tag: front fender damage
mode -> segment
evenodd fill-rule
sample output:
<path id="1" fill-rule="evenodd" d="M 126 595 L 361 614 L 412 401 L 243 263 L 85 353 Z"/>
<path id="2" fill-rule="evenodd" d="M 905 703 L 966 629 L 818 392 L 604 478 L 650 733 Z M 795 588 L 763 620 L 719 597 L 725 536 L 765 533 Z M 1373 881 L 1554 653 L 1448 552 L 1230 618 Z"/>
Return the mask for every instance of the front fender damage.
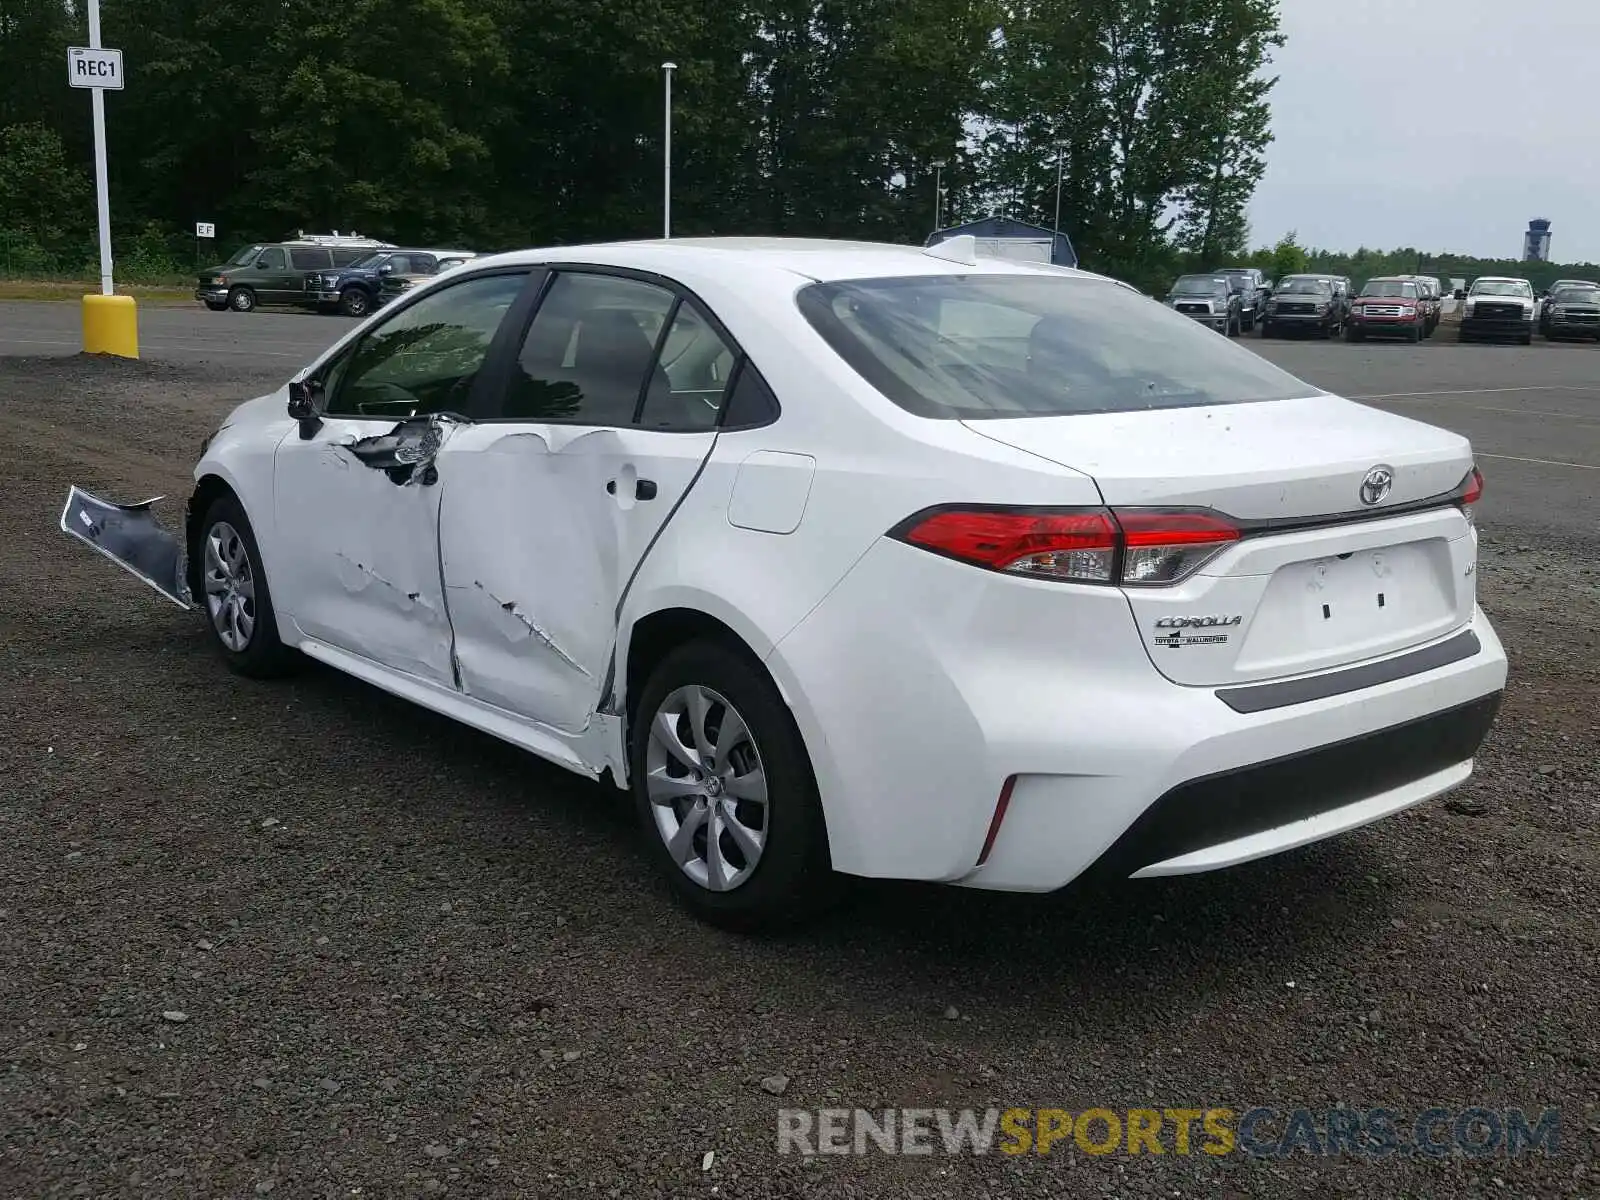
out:
<path id="1" fill-rule="evenodd" d="M 158 496 L 135 504 L 121 504 L 101 499 L 73 484 L 60 517 L 61 530 L 122 567 L 182 609 L 193 610 L 195 606 L 187 577 L 187 553 L 183 538 L 164 528 L 151 511 L 153 505 L 164 497 Z"/>

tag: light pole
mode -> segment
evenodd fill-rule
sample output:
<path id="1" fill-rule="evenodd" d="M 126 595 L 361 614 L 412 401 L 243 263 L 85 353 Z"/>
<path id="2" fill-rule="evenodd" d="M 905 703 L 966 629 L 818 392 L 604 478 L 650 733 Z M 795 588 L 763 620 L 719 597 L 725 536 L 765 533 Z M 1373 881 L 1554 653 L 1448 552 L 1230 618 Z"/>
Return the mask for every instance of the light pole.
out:
<path id="1" fill-rule="evenodd" d="M 934 232 L 938 231 L 942 224 L 942 173 L 943 161 L 934 162 L 935 170 L 935 213 Z"/>
<path id="2" fill-rule="evenodd" d="M 664 239 L 671 239 L 671 182 L 672 160 L 672 73 L 677 68 L 674 62 L 668 61 L 661 64 L 664 75 L 664 152 L 663 235 Z"/>
<path id="3" fill-rule="evenodd" d="M 1058 144 L 1058 172 L 1056 190 L 1054 223 L 1053 227 L 1055 234 L 1060 235 L 1060 218 L 1063 172 L 1063 147 Z"/>

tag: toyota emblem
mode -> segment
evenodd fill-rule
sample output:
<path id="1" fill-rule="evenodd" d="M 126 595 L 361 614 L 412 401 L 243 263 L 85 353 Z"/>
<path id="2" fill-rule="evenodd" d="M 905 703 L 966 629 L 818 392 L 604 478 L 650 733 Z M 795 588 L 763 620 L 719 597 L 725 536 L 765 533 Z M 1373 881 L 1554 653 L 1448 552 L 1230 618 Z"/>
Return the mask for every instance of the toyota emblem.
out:
<path id="1" fill-rule="evenodd" d="M 1363 480 L 1359 492 L 1361 503 L 1368 506 L 1379 504 L 1388 496 L 1392 488 L 1394 475 L 1393 468 L 1387 465 L 1378 465 L 1369 470 Z"/>

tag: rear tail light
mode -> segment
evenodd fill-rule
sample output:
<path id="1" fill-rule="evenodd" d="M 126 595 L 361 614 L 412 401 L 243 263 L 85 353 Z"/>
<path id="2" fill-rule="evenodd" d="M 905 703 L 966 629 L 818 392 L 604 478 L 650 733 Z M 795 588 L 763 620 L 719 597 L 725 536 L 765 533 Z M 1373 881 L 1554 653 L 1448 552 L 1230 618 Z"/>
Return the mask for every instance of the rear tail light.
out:
<path id="1" fill-rule="evenodd" d="M 890 532 L 890 536 L 936 553 L 1007 574 L 1069 582 L 1131 586 L 1170 585 L 1188 577 L 1240 537 L 1240 528 L 1216 514 L 1191 510 L 963 508 L 935 509 L 916 515 Z"/>
<path id="2" fill-rule="evenodd" d="M 1480 470 L 1474 465 L 1458 489 L 1458 503 L 1470 523 L 1474 520 L 1474 507 L 1481 498 L 1484 488 L 1484 480 Z"/>

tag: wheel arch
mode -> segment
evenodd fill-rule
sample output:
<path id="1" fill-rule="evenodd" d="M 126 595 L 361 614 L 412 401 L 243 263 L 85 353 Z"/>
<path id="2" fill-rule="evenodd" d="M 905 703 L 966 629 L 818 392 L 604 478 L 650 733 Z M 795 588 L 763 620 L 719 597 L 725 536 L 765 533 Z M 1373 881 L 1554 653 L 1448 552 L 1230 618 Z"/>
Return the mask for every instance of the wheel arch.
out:
<path id="1" fill-rule="evenodd" d="M 681 601 L 675 604 L 660 607 L 638 617 L 627 629 L 627 641 L 618 647 L 622 688 L 621 721 L 622 762 L 628 763 L 639 698 L 651 673 L 675 648 L 697 640 L 713 641 L 741 655 L 772 684 L 788 713 L 805 753 L 822 812 L 823 836 L 828 845 L 831 859 L 832 827 L 829 798 L 821 789 L 815 760 L 820 748 L 807 734 L 807 724 L 796 709 L 788 687 L 767 661 L 773 646 L 767 642 L 762 651 L 756 643 L 767 641 L 752 630 L 741 632 L 734 623 L 706 610 L 714 605 L 701 607 Z"/>
<path id="2" fill-rule="evenodd" d="M 198 597 L 202 589 L 201 570 L 201 557 L 198 552 L 204 516 L 216 500 L 224 496 L 233 496 L 242 506 L 243 501 L 233 486 L 219 474 L 208 472 L 200 476 L 186 506 L 184 536 L 187 581 L 191 594 Z"/>

